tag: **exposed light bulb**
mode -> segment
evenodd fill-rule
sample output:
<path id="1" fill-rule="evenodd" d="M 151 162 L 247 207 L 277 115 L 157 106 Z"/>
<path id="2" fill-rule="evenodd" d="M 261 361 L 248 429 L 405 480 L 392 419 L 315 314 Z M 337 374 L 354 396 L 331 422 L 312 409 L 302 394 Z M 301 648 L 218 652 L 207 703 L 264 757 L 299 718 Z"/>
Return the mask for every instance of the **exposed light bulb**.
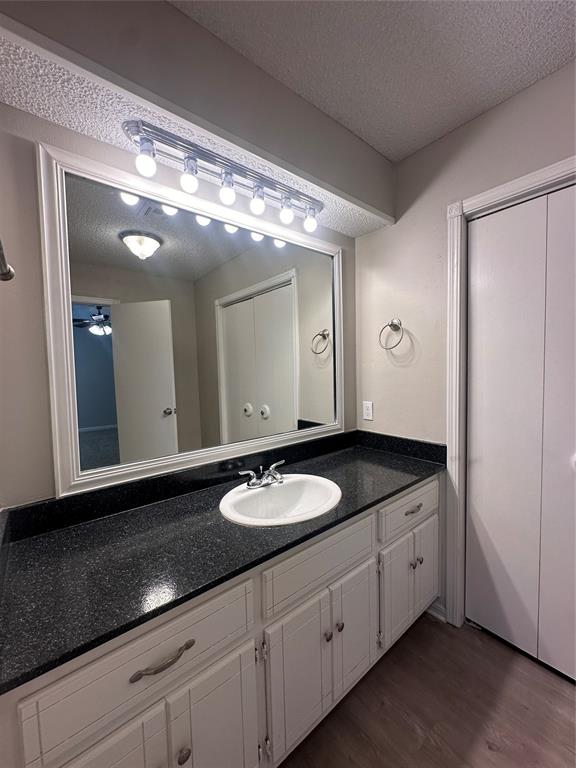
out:
<path id="1" fill-rule="evenodd" d="M 231 234 L 233 234 L 237 232 L 239 228 L 236 226 L 231 224 L 226 223 L 224 226 L 225 231 Z"/>
<path id="2" fill-rule="evenodd" d="M 282 240 L 278 239 L 274 239 L 273 242 L 275 246 L 276 247 L 280 249 L 285 247 L 286 246 L 286 242 Z"/>
<path id="3" fill-rule="evenodd" d="M 315 231 L 317 227 L 316 210 L 312 207 L 307 207 L 306 211 L 306 215 L 304 219 L 303 226 L 306 232 L 311 233 Z"/>
<path id="4" fill-rule="evenodd" d="M 251 212 L 255 215 L 261 215 L 264 213 L 266 206 L 264 195 L 264 188 L 260 185 L 255 185 L 253 191 L 253 196 L 251 200 L 249 205 Z"/>
<path id="5" fill-rule="evenodd" d="M 143 176 L 149 178 L 155 175 L 157 168 L 155 157 L 155 150 L 153 142 L 149 139 L 145 137 L 141 137 L 139 141 L 139 153 L 136 158 L 135 163 L 137 171 Z"/>
<path id="6" fill-rule="evenodd" d="M 236 200 L 236 193 L 234 189 L 234 182 L 232 173 L 228 171 L 222 171 L 222 185 L 219 192 L 219 196 L 222 203 L 229 206 L 234 204 Z"/>
<path id="7" fill-rule="evenodd" d="M 125 232 L 120 234 L 120 238 L 132 253 L 140 259 L 144 260 L 150 257 L 155 253 L 162 243 L 160 239 L 154 235 L 138 232 Z"/>
<path id="8" fill-rule="evenodd" d="M 196 220 L 199 225 L 204 227 L 208 226 L 211 222 L 211 219 L 207 217 L 200 215 L 196 215 Z"/>
<path id="9" fill-rule="evenodd" d="M 133 206 L 137 204 L 140 200 L 139 196 L 126 192 L 120 192 L 120 196 L 122 200 L 125 204 L 129 206 Z"/>
<path id="10" fill-rule="evenodd" d="M 179 210 L 175 207 L 163 204 L 162 203 L 161 208 L 165 215 L 169 216 L 173 216 L 177 214 Z"/>
<path id="11" fill-rule="evenodd" d="M 294 220 L 294 212 L 292 208 L 292 203 L 289 197 L 283 197 L 281 205 L 281 209 L 279 217 L 281 222 L 286 225 L 290 225 Z"/>
<path id="12" fill-rule="evenodd" d="M 256 232 L 251 232 L 251 237 L 255 242 L 259 242 L 263 240 L 264 236 L 263 234 Z"/>
<path id="13" fill-rule="evenodd" d="M 188 154 L 184 159 L 184 170 L 180 177 L 180 184 L 182 189 L 189 194 L 194 194 L 197 192 L 199 185 L 198 176 L 197 178 L 198 171 L 197 162 L 195 158 Z"/>

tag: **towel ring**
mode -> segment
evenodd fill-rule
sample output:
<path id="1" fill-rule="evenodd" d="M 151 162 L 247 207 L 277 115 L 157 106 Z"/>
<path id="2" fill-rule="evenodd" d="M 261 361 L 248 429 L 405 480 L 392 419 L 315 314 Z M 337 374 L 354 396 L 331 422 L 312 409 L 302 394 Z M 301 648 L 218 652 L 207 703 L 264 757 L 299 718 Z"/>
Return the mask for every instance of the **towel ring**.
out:
<path id="1" fill-rule="evenodd" d="M 311 350 L 313 354 L 319 355 L 325 352 L 328 348 L 330 342 L 329 341 L 330 334 L 327 328 L 315 334 L 312 339 L 311 346 Z M 318 350 L 315 347 L 315 339 L 322 339 L 326 342 L 322 349 Z"/>
<path id="2" fill-rule="evenodd" d="M 381 347 L 385 350 L 391 350 L 397 347 L 401 342 L 403 338 L 404 334 L 404 329 L 401 320 L 398 318 L 394 318 L 383 326 L 380 331 L 378 339 Z M 385 346 L 382 342 L 382 335 L 386 328 L 390 328 L 393 332 L 397 333 L 400 332 L 400 337 L 397 342 L 389 346 Z"/>

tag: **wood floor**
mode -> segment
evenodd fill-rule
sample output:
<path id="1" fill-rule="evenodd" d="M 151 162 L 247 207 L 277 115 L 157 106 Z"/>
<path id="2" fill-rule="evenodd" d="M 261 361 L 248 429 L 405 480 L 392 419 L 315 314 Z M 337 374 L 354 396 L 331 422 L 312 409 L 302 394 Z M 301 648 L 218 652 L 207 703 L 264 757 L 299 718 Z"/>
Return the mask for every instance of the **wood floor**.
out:
<path id="1" fill-rule="evenodd" d="M 528 658 L 491 636 L 470 627 L 457 629 L 424 615 L 286 760 L 281 768 L 573 768 L 575 764 L 575 689 L 572 683 Z"/>

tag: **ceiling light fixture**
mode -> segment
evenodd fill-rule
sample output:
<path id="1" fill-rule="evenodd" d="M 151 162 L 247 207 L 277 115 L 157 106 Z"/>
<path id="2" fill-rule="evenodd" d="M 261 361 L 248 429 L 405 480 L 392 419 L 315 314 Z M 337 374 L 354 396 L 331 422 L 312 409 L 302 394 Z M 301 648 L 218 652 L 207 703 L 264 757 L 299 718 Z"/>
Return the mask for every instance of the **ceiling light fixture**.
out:
<path id="1" fill-rule="evenodd" d="M 282 240 L 278 239 L 274 239 L 273 242 L 275 246 L 275 247 L 280 249 L 285 247 L 286 246 L 286 242 Z"/>
<path id="2" fill-rule="evenodd" d="M 281 222 L 286 225 L 292 224 L 294 220 L 294 212 L 291 199 L 287 196 L 283 196 L 281 204 L 281 208 L 279 217 Z"/>
<path id="3" fill-rule="evenodd" d="M 91 334 L 99 336 L 109 335 L 113 332 L 109 325 L 91 325 L 88 329 Z"/>
<path id="4" fill-rule="evenodd" d="M 211 222 L 212 221 L 210 218 L 200 215 L 196 215 L 196 218 L 195 216 L 197 222 L 200 226 L 204 227 L 208 226 Z"/>
<path id="5" fill-rule="evenodd" d="M 126 192 L 120 192 L 120 196 L 122 200 L 125 204 L 129 206 L 133 206 L 137 204 L 140 200 L 139 196 Z"/>
<path id="6" fill-rule="evenodd" d="M 161 239 L 154 235 L 146 233 L 133 231 L 121 232 L 119 237 L 132 253 L 140 259 L 144 260 L 150 257 L 155 253 L 162 243 Z"/>
<path id="7" fill-rule="evenodd" d="M 139 140 L 139 153 L 136 158 L 135 163 L 137 171 L 143 176 L 149 178 L 153 177 L 156 174 L 157 168 L 155 157 L 155 148 L 154 143 L 151 139 L 142 136 Z"/>
<path id="8" fill-rule="evenodd" d="M 251 237 L 253 241 L 258 242 L 262 241 L 264 239 L 264 235 L 260 233 L 256 232 L 251 232 Z"/>
<path id="9" fill-rule="evenodd" d="M 233 205 L 236 200 L 236 193 L 234 186 L 233 174 L 228 171 L 223 171 L 222 176 L 221 187 L 219 192 L 219 196 L 222 203 L 228 206 Z"/>
<path id="10" fill-rule="evenodd" d="M 231 234 L 233 234 L 237 232 L 239 228 L 236 226 L 231 224 L 226 223 L 224 226 L 225 231 Z"/>
<path id="11" fill-rule="evenodd" d="M 183 190 L 189 194 L 194 194 L 197 192 L 199 185 L 199 181 L 197 176 L 198 170 L 197 160 L 192 155 L 186 155 L 184 158 L 184 170 L 180 177 L 180 185 Z"/>
<path id="12" fill-rule="evenodd" d="M 255 184 L 253 191 L 253 196 L 250 202 L 250 209 L 253 214 L 258 216 L 263 214 L 265 210 L 266 206 L 264 190 L 263 186 L 260 184 Z"/>
<path id="13" fill-rule="evenodd" d="M 304 219 L 303 226 L 306 232 L 312 233 L 316 230 L 317 226 L 316 212 L 313 207 L 309 206 L 306 210 L 306 214 Z"/>
<path id="14" fill-rule="evenodd" d="M 175 207 L 164 204 L 162 204 L 161 207 L 164 214 L 171 217 L 176 215 L 178 213 L 178 209 Z"/>

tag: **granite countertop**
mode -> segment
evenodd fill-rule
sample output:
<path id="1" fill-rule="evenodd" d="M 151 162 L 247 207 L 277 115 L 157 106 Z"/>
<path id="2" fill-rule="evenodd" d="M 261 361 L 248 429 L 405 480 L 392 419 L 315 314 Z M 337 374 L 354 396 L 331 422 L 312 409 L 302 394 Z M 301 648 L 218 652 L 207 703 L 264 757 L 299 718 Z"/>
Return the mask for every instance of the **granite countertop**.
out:
<path id="1" fill-rule="evenodd" d="M 220 498 L 239 482 L 229 482 L 105 517 L 8 543 L 0 599 L 0 693 L 4 693 L 85 652 L 331 528 L 378 503 L 444 470 L 442 465 L 367 447 L 352 447 L 290 465 L 287 471 L 322 475 L 336 482 L 342 490 L 342 500 L 332 512 L 299 524 L 267 528 L 244 527 L 228 521 L 219 513 Z"/>

